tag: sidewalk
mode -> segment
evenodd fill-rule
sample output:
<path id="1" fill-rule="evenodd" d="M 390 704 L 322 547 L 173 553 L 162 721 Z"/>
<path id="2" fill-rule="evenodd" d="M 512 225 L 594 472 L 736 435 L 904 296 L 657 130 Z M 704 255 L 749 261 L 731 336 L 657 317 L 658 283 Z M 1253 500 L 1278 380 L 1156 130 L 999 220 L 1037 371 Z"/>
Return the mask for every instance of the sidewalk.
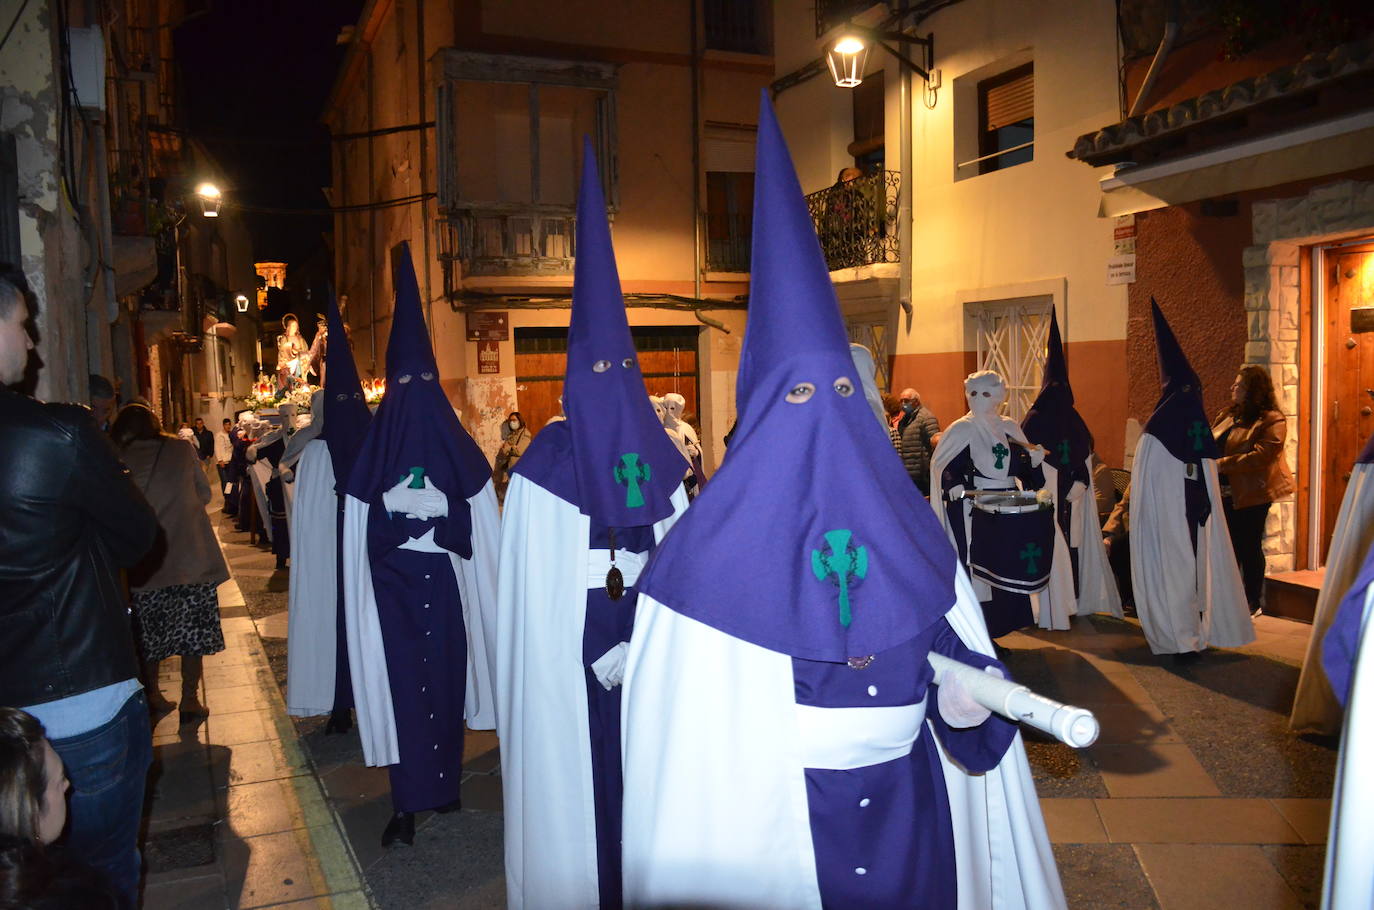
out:
<path id="1" fill-rule="evenodd" d="M 226 651 L 204 659 L 203 700 L 212 713 L 199 725 L 179 728 L 176 712 L 160 720 L 154 731 L 154 768 L 150 778 L 144 854 L 147 870 L 143 906 L 148 910 L 271 907 L 361 909 L 373 906 L 366 894 L 355 861 L 288 718 L 258 633 L 248 613 L 238 581 L 272 575 L 272 555 L 231 539 L 247 537 L 227 532 L 217 512 L 211 512 L 234 577 L 219 589 Z M 180 697 L 179 659 L 163 661 L 159 688 L 171 699 Z"/>

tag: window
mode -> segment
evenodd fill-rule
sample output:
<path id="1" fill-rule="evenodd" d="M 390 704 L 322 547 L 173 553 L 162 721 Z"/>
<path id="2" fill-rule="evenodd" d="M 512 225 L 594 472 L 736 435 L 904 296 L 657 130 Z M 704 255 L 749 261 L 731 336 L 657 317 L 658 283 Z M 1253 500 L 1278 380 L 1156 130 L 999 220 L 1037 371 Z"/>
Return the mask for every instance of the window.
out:
<path id="1" fill-rule="evenodd" d="M 971 305 L 969 314 L 976 323 L 978 370 L 994 370 L 1001 375 L 1008 389 L 1008 397 L 1002 413 L 1020 423 L 1038 394 L 1042 382 L 1051 309 L 1053 305 L 1052 298 L 1047 295 L 994 303 Z"/>
<path id="2" fill-rule="evenodd" d="M 853 113 L 853 140 L 848 148 L 849 154 L 853 156 L 855 165 L 867 173 L 882 170 L 884 166 L 885 126 L 885 82 L 883 69 L 865 77 L 862 83 L 852 89 Z"/>
<path id="3" fill-rule="evenodd" d="M 750 251 L 752 228 L 752 208 L 754 177 L 753 172 L 728 172 L 708 171 L 706 175 L 707 193 L 706 219 L 707 255 L 706 268 L 711 271 L 744 272 L 750 271 Z"/>
<path id="4" fill-rule="evenodd" d="M 740 53 L 766 55 L 771 53 L 770 17 L 771 13 L 769 0 L 704 0 L 705 45 L 707 49 Z"/>
<path id="5" fill-rule="evenodd" d="M 978 127 L 978 174 L 984 174 L 1033 160 L 1034 120 L 1034 82 L 1033 65 L 1029 63 L 997 76 L 983 80 L 978 85 L 979 122 Z"/>

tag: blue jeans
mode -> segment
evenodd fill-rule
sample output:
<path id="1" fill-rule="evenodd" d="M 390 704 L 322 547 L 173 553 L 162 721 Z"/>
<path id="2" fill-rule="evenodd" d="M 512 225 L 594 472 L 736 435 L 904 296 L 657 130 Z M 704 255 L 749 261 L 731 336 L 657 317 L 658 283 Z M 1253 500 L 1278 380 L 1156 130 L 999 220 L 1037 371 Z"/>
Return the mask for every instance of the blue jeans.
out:
<path id="1" fill-rule="evenodd" d="M 71 786 L 67 845 L 78 858 L 103 872 L 120 894 L 122 907 L 137 908 L 141 869 L 138 841 L 147 775 L 153 757 L 148 707 L 144 693 L 140 691 L 129 698 L 115 717 L 104 725 L 82 734 L 50 742 L 64 763 Z"/>

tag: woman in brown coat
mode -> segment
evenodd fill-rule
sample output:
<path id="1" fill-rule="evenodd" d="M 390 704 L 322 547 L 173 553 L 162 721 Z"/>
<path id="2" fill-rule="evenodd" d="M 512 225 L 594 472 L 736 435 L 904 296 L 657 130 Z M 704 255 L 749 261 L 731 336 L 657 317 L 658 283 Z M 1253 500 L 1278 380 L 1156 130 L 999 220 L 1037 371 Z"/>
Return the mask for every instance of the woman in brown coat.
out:
<path id="1" fill-rule="evenodd" d="M 148 407 L 132 404 L 122 408 L 110 432 L 133 479 L 153 507 L 159 520 L 159 535 L 150 553 L 130 574 L 135 628 L 144 665 L 144 681 L 150 709 L 159 715 L 177 706 L 161 695 L 158 686 L 158 662 L 173 655 L 181 655 L 182 694 L 180 704 L 182 724 L 209 715 L 199 698 L 203 656 L 225 649 L 216 588 L 230 576 L 206 510 L 212 494 L 193 447 L 162 433 L 158 417 Z"/>
<path id="2" fill-rule="evenodd" d="M 1287 422 L 1279 410 L 1271 378 L 1267 370 L 1257 364 L 1242 367 L 1231 388 L 1232 404 L 1218 415 L 1212 429 L 1223 455 L 1217 462 L 1228 529 L 1241 572 L 1252 615 L 1260 614 L 1265 565 L 1262 547 L 1266 518 L 1273 502 L 1294 492 L 1293 480 L 1283 458 Z"/>

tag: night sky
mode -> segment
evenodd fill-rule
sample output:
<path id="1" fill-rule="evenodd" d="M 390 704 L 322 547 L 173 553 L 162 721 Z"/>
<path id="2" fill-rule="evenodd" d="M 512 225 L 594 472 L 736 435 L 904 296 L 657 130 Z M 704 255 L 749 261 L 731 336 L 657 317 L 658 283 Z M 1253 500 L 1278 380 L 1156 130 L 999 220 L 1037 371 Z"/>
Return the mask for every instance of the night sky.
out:
<path id="1" fill-rule="evenodd" d="M 208 12 L 187 20 L 174 32 L 186 128 L 210 150 L 229 176 L 225 202 L 280 209 L 324 209 L 329 204 L 319 189 L 331 183 L 328 133 L 318 120 L 346 49 L 335 42 L 342 27 L 356 23 L 363 0 L 314 0 L 283 3 L 279 0 L 209 0 Z M 333 229 L 329 216 L 278 215 L 249 214 L 256 260 L 275 260 L 298 266 L 323 253 L 322 235 Z"/>

